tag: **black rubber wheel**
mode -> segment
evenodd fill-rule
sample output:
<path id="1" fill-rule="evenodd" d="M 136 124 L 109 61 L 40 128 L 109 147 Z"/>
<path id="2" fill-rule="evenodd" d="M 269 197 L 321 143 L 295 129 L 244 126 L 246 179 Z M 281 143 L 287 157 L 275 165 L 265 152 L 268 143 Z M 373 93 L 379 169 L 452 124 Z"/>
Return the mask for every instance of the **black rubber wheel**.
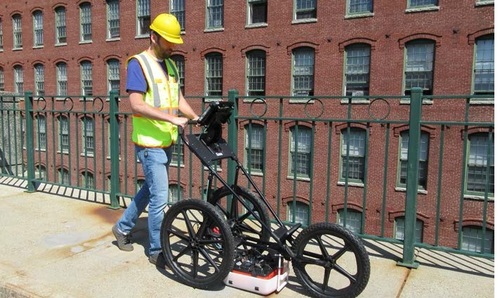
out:
<path id="1" fill-rule="evenodd" d="M 293 250 L 296 254 L 296 257 L 292 259 L 293 268 L 296 275 L 300 282 L 309 293 L 316 297 L 355 297 L 361 293 L 367 285 L 370 274 L 370 264 L 368 254 L 360 238 L 344 227 L 331 223 L 316 223 L 304 229 L 296 238 L 293 245 Z"/>
<path id="2" fill-rule="evenodd" d="M 227 220 L 232 231 L 236 241 L 241 244 L 245 244 L 249 240 L 253 240 L 253 242 L 267 242 L 270 238 L 270 232 L 263 226 L 271 227 L 270 219 L 267 207 L 261 199 L 256 196 L 247 189 L 234 186 L 234 190 L 240 199 L 234 197 L 234 195 L 228 188 L 224 187 L 217 189 L 208 200 L 212 204 L 216 206 L 223 214 Z M 240 200 L 244 200 L 245 204 L 244 206 Z M 254 215 L 258 217 L 260 221 L 256 219 Z"/>
<path id="3" fill-rule="evenodd" d="M 218 210 L 211 204 L 201 200 L 189 199 L 178 202 L 170 207 L 166 213 L 162 223 L 161 234 L 162 249 L 166 263 L 180 281 L 195 288 L 208 289 L 223 281 L 232 269 L 234 265 L 235 253 L 234 239 L 228 224 Z"/>

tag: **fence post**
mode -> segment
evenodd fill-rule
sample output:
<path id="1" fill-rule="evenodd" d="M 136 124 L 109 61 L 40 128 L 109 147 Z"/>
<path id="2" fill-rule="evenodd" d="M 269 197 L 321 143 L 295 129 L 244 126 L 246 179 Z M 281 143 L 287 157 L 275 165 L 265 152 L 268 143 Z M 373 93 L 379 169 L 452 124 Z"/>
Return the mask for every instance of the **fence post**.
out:
<path id="1" fill-rule="evenodd" d="M 117 90 L 111 90 L 109 95 L 110 97 L 110 158 L 111 166 L 110 189 L 110 197 L 111 203 L 110 208 L 116 209 L 120 208 L 119 203 L 118 195 L 119 191 L 119 170 L 120 172 L 119 163 L 119 156 L 120 152 L 119 135 L 118 108 L 119 96 Z"/>
<path id="2" fill-rule="evenodd" d="M 228 144 L 231 149 L 237 154 L 238 150 L 238 137 L 237 132 L 238 132 L 236 119 L 238 111 L 238 105 L 237 101 L 238 95 L 238 91 L 234 89 L 230 89 L 228 93 L 228 101 L 234 103 L 234 108 L 233 112 L 230 117 L 228 125 Z M 235 184 L 234 182 L 236 171 L 236 163 L 233 159 L 228 159 L 227 181 L 229 185 Z"/>
<path id="3" fill-rule="evenodd" d="M 35 181 L 34 149 L 34 126 L 33 104 L 32 100 L 33 100 L 32 92 L 26 91 L 24 97 L 25 104 L 26 134 L 26 144 L 27 178 L 27 192 L 36 192 Z"/>
<path id="4" fill-rule="evenodd" d="M 418 190 L 419 157 L 420 145 L 420 136 L 422 109 L 423 92 L 421 88 L 411 88 L 410 107 L 409 134 L 407 169 L 406 193 L 405 210 L 404 231 L 403 254 L 403 260 L 397 265 L 413 268 L 417 268 L 418 264 L 415 260 L 415 239 L 416 217 Z"/>

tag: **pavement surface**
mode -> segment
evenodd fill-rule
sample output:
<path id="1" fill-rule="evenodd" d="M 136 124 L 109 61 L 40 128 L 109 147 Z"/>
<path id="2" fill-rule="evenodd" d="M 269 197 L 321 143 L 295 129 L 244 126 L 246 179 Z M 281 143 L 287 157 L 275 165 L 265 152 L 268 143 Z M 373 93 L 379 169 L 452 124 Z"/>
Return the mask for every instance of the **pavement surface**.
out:
<path id="1" fill-rule="evenodd" d="M 141 217 L 133 235 L 135 249 L 131 252 L 119 251 L 110 229 L 124 209 L 114 210 L 104 203 L 80 198 L 70 198 L 57 192 L 27 192 L 23 182 L 0 176 L 0 298 L 13 297 L 196 297 L 259 297 L 259 295 L 222 285 L 216 289 L 208 291 L 192 288 L 175 281 L 171 271 L 158 268 L 150 263 L 146 255 L 147 241 L 147 220 Z M 367 287 L 359 297 L 486 297 L 494 297 L 494 260 L 479 258 L 418 248 L 416 260 L 420 265 L 415 269 L 397 266 L 402 257 L 402 249 L 400 245 L 377 241 L 368 240 L 365 244 L 370 255 L 371 275 Z M 291 269 L 288 285 L 278 293 L 273 293 L 268 297 L 308 297 Z"/>

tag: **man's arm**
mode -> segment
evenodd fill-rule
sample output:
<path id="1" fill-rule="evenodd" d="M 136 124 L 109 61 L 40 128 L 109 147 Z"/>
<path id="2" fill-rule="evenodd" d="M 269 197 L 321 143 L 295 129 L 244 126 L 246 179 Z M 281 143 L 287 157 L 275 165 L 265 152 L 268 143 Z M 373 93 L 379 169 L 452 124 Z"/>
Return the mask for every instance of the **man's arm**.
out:
<path id="1" fill-rule="evenodd" d="M 143 99 L 143 94 L 139 92 L 133 92 L 133 91 L 129 93 L 129 98 L 131 106 L 132 112 L 137 115 L 156 120 L 167 121 L 172 123 L 176 125 L 185 126 L 188 120 L 188 118 L 171 115 L 162 111 L 158 108 L 148 105 Z"/>

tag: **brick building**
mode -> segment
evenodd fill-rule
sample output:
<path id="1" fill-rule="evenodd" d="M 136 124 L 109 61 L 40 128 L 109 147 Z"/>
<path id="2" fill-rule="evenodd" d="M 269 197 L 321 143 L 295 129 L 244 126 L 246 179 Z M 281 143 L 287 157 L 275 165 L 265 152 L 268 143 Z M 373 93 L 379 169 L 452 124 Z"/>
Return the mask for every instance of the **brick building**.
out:
<path id="1" fill-rule="evenodd" d="M 159 12 L 170 11 L 181 21 L 185 43 L 177 48 L 174 58 L 180 71 L 185 96 L 218 98 L 227 94 L 230 89 L 237 89 L 240 95 L 251 97 L 280 95 L 287 96 L 331 96 L 339 98 L 323 101 L 323 117 L 335 118 L 346 113 L 346 97 L 355 96 L 355 113 L 364 114 L 370 101 L 362 96 L 407 96 L 412 87 L 422 87 L 425 96 L 457 95 L 482 95 L 471 99 L 470 120 L 493 122 L 493 84 L 494 0 L 417 0 L 275 1 L 255 0 L 241 1 L 225 0 L 190 1 L 180 0 L 151 0 L 121 1 L 117 0 L 43 1 L 21 1 L 0 5 L 0 91 L 21 92 L 31 90 L 37 95 L 106 97 L 110 89 L 118 89 L 124 94 L 126 58 L 148 47 L 148 23 Z M 404 215 L 404 149 L 408 126 L 394 124 L 388 131 L 392 138 L 384 143 L 388 129 L 369 123 L 348 124 L 332 121 L 332 131 L 325 125 L 304 120 L 287 122 L 242 120 L 240 142 L 244 144 L 249 126 L 253 127 L 258 141 L 264 126 L 269 136 L 260 145 L 267 147 L 265 167 L 287 172 L 280 180 L 263 181 L 263 162 L 252 165 L 259 175 L 255 175 L 284 218 L 307 222 L 323 220 L 352 221 L 349 225 L 356 231 L 384 237 L 401 237 L 401 219 Z M 485 181 L 480 174 L 473 175 L 469 162 L 464 175 L 456 175 L 456 168 L 464 162 L 450 156 L 463 156 L 464 128 L 451 126 L 445 136 L 449 141 L 441 170 L 430 165 L 420 183 L 418 218 L 420 232 L 418 241 L 477 251 L 476 233 L 486 237 L 484 252 L 492 252 L 493 222 L 493 175 Z M 285 146 L 303 135 L 308 141 L 314 136 L 334 135 L 330 138 L 315 137 L 313 146 L 305 146 L 306 150 L 332 147 L 335 152 L 330 165 L 325 165 L 323 155 L 305 156 L 311 163 L 302 169 L 299 164 L 289 165 L 294 158 L 269 149 L 276 146 L 269 135 L 281 130 Z M 362 157 L 372 156 L 386 144 L 391 156 L 388 163 L 382 158 L 373 158 L 367 172 L 355 168 L 343 169 L 343 150 L 346 129 L 365 140 L 365 133 L 370 137 L 370 147 Z M 424 112 L 431 120 L 439 116 L 441 121 L 462 121 L 466 109 L 454 100 L 424 100 Z M 439 164 L 441 128 L 429 124 L 422 127 L 423 145 L 429 152 L 423 164 Z M 493 128 L 479 126 L 467 129 L 467 148 L 492 148 Z M 277 115 L 281 105 L 269 100 L 266 107 L 269 117 L 303 115 L 303 107 L 290 99 L 283 115 Z M 399 99 L 390 103 L 392 117 L 399 119 L 408 117 L 408 100 Z M 320 173 L 332 172 L 330 177 L 316 173 L 314 190 L 309 176 L 310 166 Z M 493 162 L 479 163 L 478 172 L 493 172 Z M 184 188 L 188 183 L 183 175 L 173 181 Z M 98 164 L 92 172 L 109 172 Z M 240 115 L 249 114 L 250 108 L 241 107 Z M 240 146 L 240 153 L 247 161 L 245 146 Z M 344 193 L 349 193 L 348 203 L 344 204 Z M 204 185 L 195 178 L 193 186 Z M 96 135 L 96 147 L 103 146 Z M 94 126 L 107 125 L 104 119 Z M 438 200 L 442 210 L 435 211 Z M 276 177 L 274 170 L 266 177 Z"/>

